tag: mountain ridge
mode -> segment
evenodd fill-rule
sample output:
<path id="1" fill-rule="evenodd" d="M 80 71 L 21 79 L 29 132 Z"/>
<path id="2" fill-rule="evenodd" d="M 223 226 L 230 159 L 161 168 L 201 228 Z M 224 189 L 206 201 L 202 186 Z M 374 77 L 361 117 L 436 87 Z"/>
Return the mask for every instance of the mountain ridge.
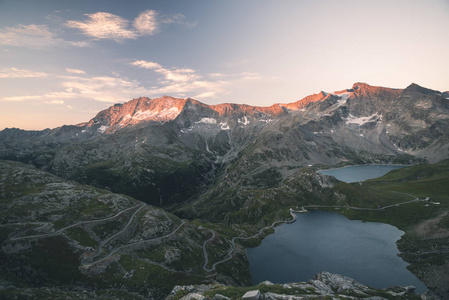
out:
<path id="1" fill-rule="evenodd" d="M 51 130 L 39 131 L 26 131 L 15 129 L 0 130 L 0 158 L 20 161 L 34 165 L 68 179 L 72 179 L 106 188 L 116 187 L 115 192 L 125 192 L 136 198 L 157 205 L 161 196 L 167 204 L 191 197 L 231 170 L 235 183 L 245 174 L 244 183 L 258 186 L 275 185 L 289 178 L 300 168 L 316 164 L 335 165 L 343 163 L 385 163 L 396 161 L 411 163 L 421 161 L 436 162 L 449 157 L 449 136 L 445 129 L 449 126 L 449 103 L 443 94 L 412 84 L 404 89 L 377 87 L 358 82 L 353 84 L 352 88 L 329 93 L 321 92 L 288 104 L 276 104 L 266 107 L 227 103 L 216 105 L 208 105 L 189 98 L 182 99 L 166 96 L 154 99 L 143 97 L 134 99 L 122 104 L 116 104 L 100 112 L 88 122 L 76 125 L 65 125 Z M 177 187 L 171 192 L 166 182 L 180 179 L 180 175 L 189 177 L 190 193 L 184 193 L 186 187 Z M 123 183 L 118 185 L 107 178 L 122 178 Z M 270 179 L 262 184 L 256 182 L 263 178 L 270 173 Z"/>
<path id="2" fill-rule="evenodd" d="M 316 173 L 318 169 L 356 164 L 412 164 L 437 162 L 449 158 L 449 102 L 445 94 L 412 84 L 404 89 L 394 89 L 371 86 L 365 83 L 355 83 L 352 88 L 329 93 L 321 92 L 291 103 L 263 107 L 235 104 L 208 105 L 190 98 L 180 99 L 167 96 L 155 99 L 143 97 L 112 106 L 85 123 L 63 126 L 42 131 L 26 131 L 18 129 L 6 129 L 0 132 L 0 160 L 24 163 L 57 176 L 58 178 L 125 195 L 163 209 L 195 224 L 192 230 L 200 229 L 196 248 L 200 254 L 204 249 L 200 243 L 209 240 L 211 233 L 200 224 L 208 224 L 210 229 L 223 226 L 221 237 L 230 229 L 234 233 L 227 240 L 239 234 L 236 229 L 243 228 L 250 235 L 275 221 L 289 218 L 288 208 L 300 207 L 310 204 L 348 206 L 369 198 L 374 193 L 368 189 L 365 198 L 360 198 L 360 190 L 369 185 L 350 185 L 339 182 L 334 178 Z M 226 266 L 230 281 L 241 282 L 248 279 L 241 271 L 248 272 L 246 267 L 241 268 L 245 255 L 236 254 Z M 214 239 L 206 247 L 214 246 L 222 254 L 214 258 L 218 262 L 227 255 L 222 246 L 224 241 Z M 179 252 L 167 248 L 168 259 Z M 375 207 L 376 199 L 361 204 Z M 16 180 L 7 174 L 2 174 L 5 180 Z M 8 183 L 0 187 L 8 192 L 10 188 Z M 197 266 L 200 272 L 204 271 L 200 262 Z M 441 198 L 441 211 L 446 207 Z M 444 197 L 437 189 L 436 197 Z M 418 180 L 423 175 L 417 172 Z"/>
<path id="3" fill-rule="evenodd" d="M 410 92 L 416 91 L 428 94 L 432 92 L 437 92 L 443 96 L 449 93 L 449 92 L 440 92 L 425 88 L 417 84 L 413 83 L 408 86 L 404 89 L 390 88 L 378 86 L 373 86 L 363 82 L 355 82 L 351 88 L 333 92 L 326 92 L 322 91 L 316 94 L 309 95 L 299 100 L 288 103 L 275 103 L 270 106 L 257 106 L 245 104 L 225 103 L 209 105 L 188 97 L 186 98 L 180 98 L 164 95 L 158 98 L 139 97 L 122 103 L 116 103 L 105 109 L 98 112 L 96 116 L 88 121 L 79 123 L 74 125 L 63 125 L 49 130 L 56 130 L 65 126 L 90 127 L 102 121 L 108 124 L 103 126 L 116 126 L 125 127 L 129 125 L 135 125 L 142 121 L 165 122 L 174 120 L 185 107 L 188 102 L 194 105 L 209 109 L 216 113 L 220 116 L 266 114 L 276 117 L 281 115 L 286 114 L 290 111 L 298 111 L 310 104 L 324 101 L 330 97 L 346 95 L 350 97 L 360 98 L 362 96 L 375 97 L 386 93 L 390 93 L 396 96 L 405 91 Z M 48 131 L 48 128 L 43 130 L 23 130 L 27 132 L 37 132 Z M 8 127 L 1 131 L 15 129 L 21 129 L 16 127 L 8 128 Z M 114 131 L 109 129 L 104 129 L 103 131 L 107 133 Z"/>
<path id="4" fill-rule="evenodd" d="M 388 91 L 391 92 L 396 91 L 401 93 L 404 89 L 394 89 L 382 87 L 372 86 L 365 83 L 358 82 L 353 84 L 353 88 L 331 93 L 327 93 L 322 91 L 320 93 L 307 96 L 297 101 L 289 103 L 276 103 L 270 106 L 256 106 L 245 104 L 225 103 L 210 105 L 201 102 L 190 98 L 177 98 L 165 95 L 159 98 L 140 97 L 126 102 L 122 104 L 116 104 L 106 109 L 99 112 L 96 117 L 87 122 L 88 125 L 92 125 L 96 119 L 103 120 L 108 116 L 112 116 L 117 109 L 133 107 L 132 114 L 127 108 L 127 113 L 131 116 L 120 114 L 121 120 L 114 119 L 109 122 L 109 126 L 117 125 L 119 121 L 127 121 L 127 119 L 133 119 L 136 121 L 167 121 L 174 120 L 185 107 L 187 102 L 191 102 L 191 104 L 205 108 L 208 108 L 216 112 L 219 116 L 246 115 L 263 114 L 270 115 L 275 117 L 286 113 L 299 110 L 310 104 L 322 101 L 333 95 L 352 94 L 377 94 Z M 129 122 L 121 125 L 133 124 L 137 123 Z M 419 86 L 415 84 L 411 84 L 408 88 L 414 85 Z M 142 113 L 149 111 L 151 113 Z"/>

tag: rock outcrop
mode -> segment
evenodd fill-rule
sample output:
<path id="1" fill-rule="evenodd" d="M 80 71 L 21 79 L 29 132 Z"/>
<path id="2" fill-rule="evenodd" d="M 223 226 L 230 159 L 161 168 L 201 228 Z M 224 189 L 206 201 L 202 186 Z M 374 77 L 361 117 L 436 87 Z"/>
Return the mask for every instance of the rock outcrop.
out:
<path id="1" fill-rule="evenodd" d="M 391 287 L 384 289 L 375 289 L 362 284 L 351 278 L 337 274 L 333 274 L 328 272 L 322 272 L 315 275 L 313 279 L 308 282 L 302 282 L 283 284 L 274 284 L 270 282 L 264 282 L 255 287 L 245 288 L 241 288 L 239 292 L 236 287 L 232 292 L 232 299 L 237 299 L 239 296 L 235 293 L 241 293 L 240 297 L 248 290 L 257 290 L 261 291 L 261 295 L 260 299 L 271 300 L 292 300 L 315 299 L 361 299 L 378 300 L 391 299 L 395 297 L 403 299 L 421 299 L 422 296 L 414 293 L 414 287 Z M 202 300 L 219 299 L 231 299 L 219 293 L 226 294 L 228 289 L 226 286 L 206 285 L 192 286 L 176 286 L 165 300 L 179 299 L 183 300 L 198 299 Z M 424 293 L 423 297 L 427 296 Z"/>

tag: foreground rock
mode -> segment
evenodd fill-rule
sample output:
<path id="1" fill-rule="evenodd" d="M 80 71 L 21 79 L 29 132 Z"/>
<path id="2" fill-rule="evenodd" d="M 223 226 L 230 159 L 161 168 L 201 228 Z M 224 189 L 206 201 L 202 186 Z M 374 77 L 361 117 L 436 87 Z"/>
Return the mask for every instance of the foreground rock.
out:
<path id="1" fill-rule="evenodd" d="M 194 299 L 202 300 L 219 299 L 240 299 L 248 291 L 260 291 L 260 299 L 273 300 L 289 300 L 312 299 L 369 299 L 373 300 L 392 299 L 438 299 L 428 294 L 419 295 L 414 293 L 415 289 L 413 286 L 403 287 L 391 287 L 384 289 L 377 289 L 366 286 L 349 277 L 344 276 L 327 272 L 322 272 L 315 275 L 313 279 L 307 282 L 302 282 L 283 284 L 276 284 L 266 281 L 254 287 L 249 287 L 241 288 L 215 285 L 183 286 L 176 286 L 166 300 L 177 299 L 187 300 Z"/>

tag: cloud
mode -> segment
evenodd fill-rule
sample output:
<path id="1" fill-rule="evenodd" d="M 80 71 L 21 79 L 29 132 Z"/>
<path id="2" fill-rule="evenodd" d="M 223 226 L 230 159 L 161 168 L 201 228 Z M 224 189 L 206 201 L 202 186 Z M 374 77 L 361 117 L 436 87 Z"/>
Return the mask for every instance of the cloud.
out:
<path id="1" fill-rule="evenodd" d="M 199 99 L 208 98 L 212 98 L 216 97 L 217 93 L 212 91 L 208 91 L 210 92 L 205 92 L 197 95 L 192 98 Z"/>
<path id="2" fill-rule="evenodd" d="M 45 103 L 55 105 L 63 105 L 65 102 L 62 100 L 53 100 L 49 101 L 45 102 Z"/>
<path id="3" fill-rule="evenodd" d="M 148 36 L 156 34 L 159 30 L 161 24 L 182 24 L 189 27 L 194 27 L 196 23 L 185 22 L 185 17 L 181 14 L 159 15 L 155 10 L 147 10 L 140 13 L 133 21 L 130 27 L 130 21 L 116 15 L 105 12 L 99 12 L 92 14 L 85 14 L 88 19 L 84 21 L 69 20 L 65 24 L 67 27 L 79 29 L 86 35 L 95 39 L 111 39 L 120 42 L 129 39 L 135 39 L 141 36 Z"/>
<path id="4" fill-rule="evenodd" d="M 164 95 L 184 98 L 188 96 L 198 99 L 215 99 L 227 93 L 234 86 L 240 86 L 244 87 L 249 84 L 260 83 L 262 79 L 257 73 L 251 72 L 232 74 L 221 74 L 213 73 L 203 77 L 195 70 L 187 68 L 167 68 L 156 62 L 138 60 L 130 63 L 134 66 L 147 69 L 159 74 L 159 79 L 155 82 L 151 82 L 148 87 L 136 80 L 132 80 L 118 76 L 96 76 L 92 77 L 86 76 L 84 71 L 70 68 L 64 70 L 69 73 L 56 75 L 16 69 L 17 76 L 51 76 L 59 86 L 56 90 L 38 95 L 34 94 L 6 97 L 1 98 L 0 101 L 34 101 L 54 105 L 61 105 L 67 107 L 67 100 L 73 101 L 88 100 L 109 103 L 123 102 L 140 96 L 157 97 Z M 7 75 L 12 72 L 2 72 Z"/>
<path id="5" fill-rule="evenodd" d="M 257 72 L 245 72 L 234 74 L 212 73 L 208 74 L 208 79 L 203 79 L 195 70 L 186 68 L 165 68 L 156 62 L 141 60 L 135 60 L 131 65 L 155 71 L 164 77 L 158 81 L 159 87 L 154 87 L 149 91 L 153 94 L 168 94 L 173 96 L 188 95 L 197 99 L 205 99 L 216 98 L 220 95 L 225 93 L 234 85 L 245 85 L 249 83 L 253 84 L 264 80 Z"/>
<path id="6" fill-rule="evenodd" d="M 226 74 L 220 73 L 210 73 L 209 76 L 213 78 L 222 78 L 227 76 Z"/>
<path id="7" fill-rule="evenodd" d="M 114 103 L 127 100 L 144 95 L 151 94 L 151 91 L 141 86 L 139 82 L 134 80 L 128 80 L 123 78 L 106 76 L 87 77 L 82 70 L 72 69 L 65 69 L 72 75 L 47 75 L 53 77 L 55 82 L 60 86 L 57 90 L 45 93 L 39 94 L 18 95 L 0 98 L 0 101 L 9 102 L 35 101 L 49 104 L 60 105 L 65 104 L 64 100 L 77 100 L 84 99 L 110 103 Z M 34 74 L 34 78 L 38 73 L 32 73 L 29 71 L 26 73 L 22 72 L 19 74 L 25 74 L 29 76 Z"/>
<path id="8" fill-rule="evenodd" d="M 135 89 L 137 93 L 142 92 L 137 81 L 129 81 L 121 78 L 104 76 L 85 78 L 73 76 L 74 77 L 66 78 L 61 84 L 65 91 L 77 96 L 79 98 L 86 98 L 102 102 L 107 102 L 111 103 L 124 100 L 123 97 L 133 94 L 133 89 Z"/>
<path id="9" fill-rule="evenodd" d="M 134 20 L 133 24 L 136 30 L 142 35 L 151 35 L 155 34 L 158 28 L 158 24 L 156 19 L 157 15 L 156 11 L 152 10 L 148 10 L 143 12 Z"/>
<path id="10" fill-rule="evenodd" d="M 140 61 L 135 61 L 131 63 L 132 65 L 148 69 L 151 69 L 158 73 L 162 74 L 166 80 L 178 82 L 188 82 L 199 78 L 200 76 L 196 75 L 194 70 L 186 68 L 167 69 L 161 66 L 160 64 L 143 60 L 138 60 Z"/>
<path id="11" fill-rule="evenodd" d="M 65 68 L 66 72 L 74 74 L 85 74 L 85 71 L 77 69 Z"/>
<path id="12" fill-rule="evenodd" d="M 51 92 L 43 95 L 27 95 L 21 96 L 5 97 L 1 99 L 1 100 L 9 102 L 20 102 L 28 100 L 45 100 L 50 101 L 54 100 L 67 99 L 72 99 L 76 97 L 76 95 L 68 92 Z"/>
<path id="13" fill-rule="evenodd" d="M 25 69 L 11 68 L 2 68 L 4 69 L 0 69 L 0 78 L 43 78 L 49 76 L 49 74 L 42 72 L 36 72 L 29 70 Z"/>
<path id="14" fill-rule="evenodd" d="M 159 64 L 154 62 L 150 62 L 143 60 L 138 60 L 140 61 L 135 61 L 131 63 L 132 65 L 137 66 L 148 69 L 159 69 L 163 67 Z"/>
<path id="15" fill-rule="evenodd" d="M 50 47 L 65 47 L 70 46 L 81 47 L 85 47 L 89 46 L 89 43 L 81 41 L 67 41 L 61 38 L 57 38 L 55 33 L 50 30 L 47 25 L 37 25 L 35 24 L 27 25 L 20 24 L 14 27 L 8 27 L 0 29 L 0 45 L 26 47 L 36 49 L 42 49 Z"/>
<path id="16" fill-rule="evenodd" d="M 80 29 L 84 34 L 97 39 L 113 39 L 119 41 L 125 39 L 134 39 L 137 37 L 136 33 L 128 29 L 127 29 L 129 21 L 120 17 L 116 15 L 105 12 L 98 12 L 94 14 L 86 14 L 88 20 L 83 22 L 71 20 L 66 22 L 65 24 L 67 27 Z"/>
<path id="17" fill-rule="evenodd" d="M 181 24 L 189 28 L 192 28 L 196 26 L 198 21 L 190 22 L 185 21 L 186 17 L 184 15 L 180 14 L 173 14 L 171 15 L 164 15 L 160 17 L 160 23 L 167 24 Z"/>

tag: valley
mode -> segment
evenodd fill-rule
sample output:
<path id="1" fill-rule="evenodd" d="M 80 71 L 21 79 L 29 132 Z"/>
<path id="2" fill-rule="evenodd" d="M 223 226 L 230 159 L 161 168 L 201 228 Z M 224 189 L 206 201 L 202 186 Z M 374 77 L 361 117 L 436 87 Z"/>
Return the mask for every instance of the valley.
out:
<path id="1" fill-rule="evenodd" d="M 350 89 L 329 93 L 321 92 L 292 103 L 261 107 L 233 104 L 207 105 L 190 98 L 180 99 L 166 96 L 156 99 L 140 98 L 112 106 L 85 123 L 37 131 L 6 129 L 0 132 L 0 188 L 1 284 L 0 295 L 6 298 L 30 294 L 36 297 L 51 294 L 76 297 L 102 297 L 140 299 L 164 299 L 176 285 L 221 284 L 232 286 L 250 286 L 251 280 L 245 247 L 258 245 L 275 225 L 291 221 L 290 209 L 313 208 L 336 211 L 352 219 L 380 222 L 393 225 L 406 233 L 398 243 L 403 259 L 411 264 L 409 268 L 437 297 L 446 298 L 449 263 L 446 238 L 449 231 L 447 224 L 448 201 L 449 151 L 449 102 L 442 93 L 413 84 L 404 89 L 389 89 L 356 82 Z M 325 168 L 372 163 L 413 165 L 395 170 L 380 178 L 348 184 L 316 171 Z M 409 195 L 422 199 L 427 197 L 440 204 L 427 206 Z"/>

